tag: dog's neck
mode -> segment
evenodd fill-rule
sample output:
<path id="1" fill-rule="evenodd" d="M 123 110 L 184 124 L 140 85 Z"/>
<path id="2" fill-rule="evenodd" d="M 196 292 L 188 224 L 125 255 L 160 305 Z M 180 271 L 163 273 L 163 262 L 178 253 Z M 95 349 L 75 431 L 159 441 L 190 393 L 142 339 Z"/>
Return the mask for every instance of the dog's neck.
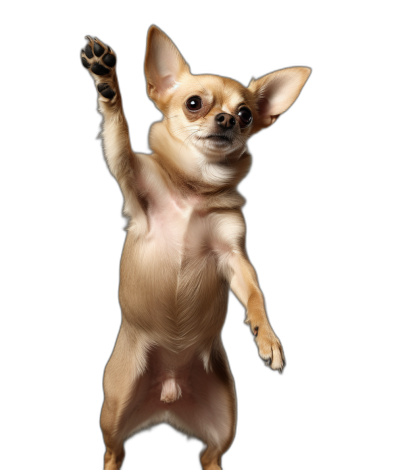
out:
<path id="1" fill-rule="evenodd" d="M 250 168 L 251 160 L 250 155 L 245 148 L 239 158 L 234 161 L 222 158 L 220 162 L 212 162 L 203 154 L 192 145 L 186 145 L 171 135 L 167 128 L 164 120 L 153 124 L 150 131 L 149 140 L 149 144 L 154 153 L 156 159 L 178 186 L 204 193 L 211 193 L 236 187 L 240 180 L 244 178 Z"/>

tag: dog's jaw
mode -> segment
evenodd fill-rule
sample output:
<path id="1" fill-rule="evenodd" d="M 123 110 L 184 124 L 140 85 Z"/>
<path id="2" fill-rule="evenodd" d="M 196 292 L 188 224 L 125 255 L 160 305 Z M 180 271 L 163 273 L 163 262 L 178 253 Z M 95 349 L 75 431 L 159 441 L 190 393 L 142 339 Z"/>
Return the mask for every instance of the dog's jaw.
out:
<path id="1" fill-rule="evenodd" d="M 183 178 L 196 183 L 200 186 L 205 185 L 208 191 L 212 186 L 216 189 L 228 186 L 235 186 L 248 172 L 251 160 L 245 145 L 227 142 L 226 145 L 217 144 L 206 137 L 211 133 L 206 132 L 194 142 L 184 142 L 172 136 L 164 121 L 154 123 L 151 129 L 149 139 L 150 148 L 152 149 L 162 165 Z"/>
<path id="2" fill-rule="evenodd" d="M 235 129 L 226 129 L 218 127 L 215 123 L 214 114 L 210 113 L 210 117 L 206 116 L 191 123 L 185 122 L 184 118 L 171 123 L 168 119 L 163 121 L 169 133 L 180 141 L 182 148 L 196 156 L 200 155 L 202 159 L 210 163 L 233 163 L 239 160 L 243 154 L 247 151 L 247 143 L 248 135 L 242 134 L 237 125 Z"/>
<path id="3" fill-rule="evenodd" d="M 230 164 L 238 161 L 247 150 L 247 146 L 235 136 L 228 136 L 224 134 L 210 133 L 203 134 L 195 143 L 196 146 L 210 163 L 215 163 Z"/>

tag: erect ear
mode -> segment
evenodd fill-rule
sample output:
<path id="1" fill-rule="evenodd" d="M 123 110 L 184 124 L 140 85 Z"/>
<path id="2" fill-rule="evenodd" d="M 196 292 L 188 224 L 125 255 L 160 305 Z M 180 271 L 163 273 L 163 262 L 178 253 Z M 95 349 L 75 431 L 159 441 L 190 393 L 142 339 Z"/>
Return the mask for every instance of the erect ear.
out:
<path id="1" fill-rule="evenodd" d="M 258 119 L 256 124 L 255 132 L 263 127 L 269 126 L 294 103 L 307 80 L 312 70 L 307 67 L 293 67 L 276 71 L 266 75 L 256 80 L 253 79 L 248 87 L 254 94 L 258 111 Z"/>
<path id="2" fill-rule="evenodd" d="M 147 90 L 150 98 L 157 103 L 164 101 L 177 85 L 180 77 L 186 73 L 190 73 L 189 67 L 178 50 L 169 37 L 153 24 L 148 31 L 146 56 L 145 59 L 145 73 L 147 81 Z"/>

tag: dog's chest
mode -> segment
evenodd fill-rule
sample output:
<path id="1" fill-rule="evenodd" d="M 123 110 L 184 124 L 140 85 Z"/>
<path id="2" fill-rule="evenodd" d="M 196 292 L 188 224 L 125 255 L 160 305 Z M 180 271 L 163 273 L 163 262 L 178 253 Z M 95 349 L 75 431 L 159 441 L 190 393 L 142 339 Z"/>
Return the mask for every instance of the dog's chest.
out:
<path id="1" fill-rule="evenodd" d="M 209 215 L 203 211 L 204 201 L 201 196 L 194 195 L 185 197 L 165 191 L 164 193 L 150 204 L 148 215 L 149 229 L 147 239 L 152 243 L 158 243 L 168 250 L 175 250 L 182 254 L 189 252 L 194 253 L 209 245 L 210 237 L 212 230 Z"/>
<path id="2" fill-rule="evenodd" d="M 146 224 L 134 226 L 127 238 L 121 262 L 121 274 L 120 301 L 126 315 L 131 315 L 131 322 L 140 317 L 146 329 L 153 331 L 158 341 L 166 347 L 175 350 L 182 350 L 199 341 L 198 332 L 203 330 L 207 324 L 206 333 L 211 335 L 222 328 L 228 295 L 228 285 L 219 268 L 219 260 L 229 248 L 225 240 L 226 235 L 221 236 L 221 229 L 230 216 L 217 211 L 214 201 L 212 210 L 210 201 L 199 195 L 182 196 L 155 179 L 154 184 L 147 186 L 146 201 Z M 165 391 L 165 397 L 176 391 L 168 381 Z"/>

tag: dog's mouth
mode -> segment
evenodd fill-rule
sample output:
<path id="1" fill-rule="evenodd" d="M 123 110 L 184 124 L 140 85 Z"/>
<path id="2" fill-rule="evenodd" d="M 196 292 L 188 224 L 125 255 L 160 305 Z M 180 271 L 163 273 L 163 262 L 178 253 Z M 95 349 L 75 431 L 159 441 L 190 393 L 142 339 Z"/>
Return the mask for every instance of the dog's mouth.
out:
<path id="1" fill-rule="evenodd" d="M 233 142 L 233 138 L 228 136 L 224 134 L 210 134 L 203 138 L 206 140 L 209 140 L 216 144 L 224 145 L 225 144 L 232 144 Z"/>

